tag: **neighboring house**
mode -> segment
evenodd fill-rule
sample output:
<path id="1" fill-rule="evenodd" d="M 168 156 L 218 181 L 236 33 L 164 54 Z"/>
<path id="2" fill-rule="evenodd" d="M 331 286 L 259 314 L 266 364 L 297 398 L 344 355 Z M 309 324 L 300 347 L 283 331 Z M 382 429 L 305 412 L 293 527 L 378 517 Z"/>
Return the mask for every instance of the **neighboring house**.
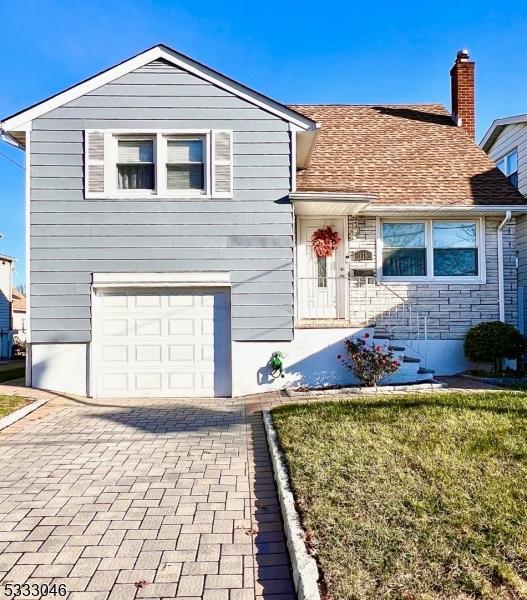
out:
<path id="1" fill-rule="evenodd" d="M 24 342 L 26 341 L 26 298 L 20 291 L 14 288 L 12 294 L 12 324 L 13 334 L 19 341 Z"/>
<path id="2" fill-rule="evenodd" d="M 513 186 L 517 188 L 523 196 L 527 196 L 527 115 L 519 115 L 494 120 L 480 144 L 483 149 L 497 165 Z M 527 334 L 527 218 L 524 214 L 516 219 L 516 246 L 518 261 L 518 325 L 521 332 Z"/>
<path id="3" fill-rule="evenodd" d="M 436 104 L 395 106 L 284 106 L 161 44 L 2 121 L 3 136 L 26 150 L 28 235 L 28 377 L 34 386 L 93 396 L 229 396 L 276 389 L 288 384 L 327 385 L 347 382 L 351 375 L 336 361 L 346 336 L 367 332 L 378 344 L 389 344 L 405 361 L 395 381 L 423 379 L 464 370 L 463 337 L 471 325 L 491 319 L 517 323 L 515 221 L 527 211 L 524 200 L 474 142 L 474 63 L 461 51 L 452 70 L 453 116 Z M 331 256 L 318 258 L 313 251 L 312 234 L 328 226 L 343 239 Z M 284 353 L 285 378 L 273 378 L 268 365 L 272 352 Z"/>
<path id="4" fill-rule="evenodd" d="M 12 284 L 13 258 L 6 256 L 0 255 L 0 359 L 6 359 L 11 357 L 11 346 L 12 324 L 11 309 L 13 286 Z"/>

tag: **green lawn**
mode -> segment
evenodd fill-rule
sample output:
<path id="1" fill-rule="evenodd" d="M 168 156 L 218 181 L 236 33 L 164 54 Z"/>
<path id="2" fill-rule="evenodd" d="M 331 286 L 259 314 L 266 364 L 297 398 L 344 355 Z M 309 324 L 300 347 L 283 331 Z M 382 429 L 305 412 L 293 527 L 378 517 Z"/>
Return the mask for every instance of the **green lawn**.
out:
<path id="1" fill-rule="evenodd" d="M 10 413 L 30 403 L 32 401 L 18 396 L 10 396 L 0 395 L 0 418 L 7 416 Z"/>
<path id="2" fill-rule="evenodd" d="M 281 445 L 286 454 L 301 515 L 323 573 L 328 597 L 333 600 L 364 599 L 436 600 L 443 599 L 527 599 L 527 393 L 496 392 L 472 394 L 447 393 L 285 405 L 271 411 Z"/>
<path id="3" fill-rule="evenodd" d="M 21 378 L 25 376 L 25 359 L 15 359 L 7 361 L 0 363 L 0 383 L 1 383 L 15 379 Z"/>

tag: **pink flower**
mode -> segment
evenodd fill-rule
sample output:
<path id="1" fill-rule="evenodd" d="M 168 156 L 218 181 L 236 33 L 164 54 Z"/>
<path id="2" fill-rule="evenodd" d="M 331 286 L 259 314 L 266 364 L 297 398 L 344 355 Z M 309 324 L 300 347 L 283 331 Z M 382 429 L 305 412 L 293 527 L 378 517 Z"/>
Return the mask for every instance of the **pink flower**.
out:
<path id="1" fill-rule="evenodd" d="M 365 333 L 363 337 L 367 339 L 368 338 L 370 337 L 369 334 L 370 333 Z"/>
<path id="2" fill-rule="evenodd" d="M 339 354 L 335 357 L 339 360 L 343 357 L 341 356 L 343 355 Z"/>

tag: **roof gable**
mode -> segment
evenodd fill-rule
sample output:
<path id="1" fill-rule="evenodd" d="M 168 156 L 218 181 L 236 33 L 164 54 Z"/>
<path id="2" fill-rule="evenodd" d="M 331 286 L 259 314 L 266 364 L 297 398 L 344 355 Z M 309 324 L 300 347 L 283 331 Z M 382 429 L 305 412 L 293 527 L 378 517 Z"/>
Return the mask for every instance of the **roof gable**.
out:
<path id="1" fill-rule="evenodd" d="M 147 64 L 157 60 L 163 60 L 199 77 L 285 120 L 302 130 L 307 130 L 315 128 L 315 123 L 306 116 L 261 94 L 242 84 L 233 80 L 218 72 L 164 45 L 160 44 L 144 51 L 77 84 L 36 104 L 5 118 L 0 124 L 0 128 L 7 132 L 24 130 L 31 121 L 73 100 L 121 77 Z"/>
<path id="2" fill-rule="evenodd" d="M 489 152 L 495 142 L 500 134 L 505 128 L 505 126 L 522 123 L 527 123 L 527 114 L 521 114 L 523 115 L 518 115 L 494 120 L 490 127 L 482 139 L 480 145 L 485 152 Z"/>

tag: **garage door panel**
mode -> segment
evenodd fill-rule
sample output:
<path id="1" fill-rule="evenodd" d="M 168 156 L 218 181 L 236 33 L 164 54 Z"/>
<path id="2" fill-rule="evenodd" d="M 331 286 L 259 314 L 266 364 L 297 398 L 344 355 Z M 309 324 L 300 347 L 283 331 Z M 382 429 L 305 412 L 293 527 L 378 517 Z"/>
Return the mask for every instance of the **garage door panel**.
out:
<path id="1" fill-rule="evenodd" d="M 151 362 L 160 363 L 162 360 L 162 345 L 146 345 L 144 346 L 140 345 L 135 347 L 135 360 L 139 362 Z"/>
<path id="2" fill-rule="evenodd" d="M 132 300 L 136 300 L 134 301 L 135 307 L 139 308 L 148 307 L 148 308 L 153 307 L 161 307 L 162 298 L 157 295 L 138 295 Z"/>
<path id="3" fill-rule="evenodd" d="M 171 344 L 168 348 L 168 360 L 172 362 L 172 361 L 176 361 L 195 362 L 195 346 L 191 344 Z"/>
<path id="4" fill-rule="evenodd" d="M 96 298 L 96 309 L 94 313 L 94 367 L 96 371 L 96 392 L 98 396 L 131 397 L 230 396 L 230 305 L 228 293 L 178 292 L 174 290 L 153 290 L 146 293 L 135 290 L 120 290 L 116 293 L 104 293 Z"/>
<path id="5" fill-rule="evenodd" d="M 193 336 L 195 332 L 194 323 L 194 319 L 190 317 L 185 317 L 187 318 L 169 319 L 168 324 L 168 334 L 171 336 L 177 336 L 184 335 Z"/>
<path id="6" fill-rule="evenodd" d="M 116 393 L 119 392 L 127 392 L 129 388 L 128 377 L 128 373 L 118 372 L 108 372 L 106 373 L 102 373 L 100 377 L 100 382 L 104 390 L 112 391 Z"/>
<path id="7" fill-rule="evenodd" d="M 140 372 L 135 374 L 135 388 L 139 395 L 149 392 L 155 391 L 160 393 L 162 390 L 162 373 L 158 371 L 159 372 Z"/>
<path id="8" fill-rule="evenodd" d="M 101 348 L 101 353 L 103 361 L 110 363 L 127 363 L 128 359 L 128 346 L 124 345 L 106 345 Z"/>
<path id="9" fill-rule="evenodd" d="M 109 337 L 126 337 L 127 335 L 128 321 L 125 319 L 118 320 L 116 319 L 104 319 L 102 325 L 102 332 L 104 336 Z"/>

